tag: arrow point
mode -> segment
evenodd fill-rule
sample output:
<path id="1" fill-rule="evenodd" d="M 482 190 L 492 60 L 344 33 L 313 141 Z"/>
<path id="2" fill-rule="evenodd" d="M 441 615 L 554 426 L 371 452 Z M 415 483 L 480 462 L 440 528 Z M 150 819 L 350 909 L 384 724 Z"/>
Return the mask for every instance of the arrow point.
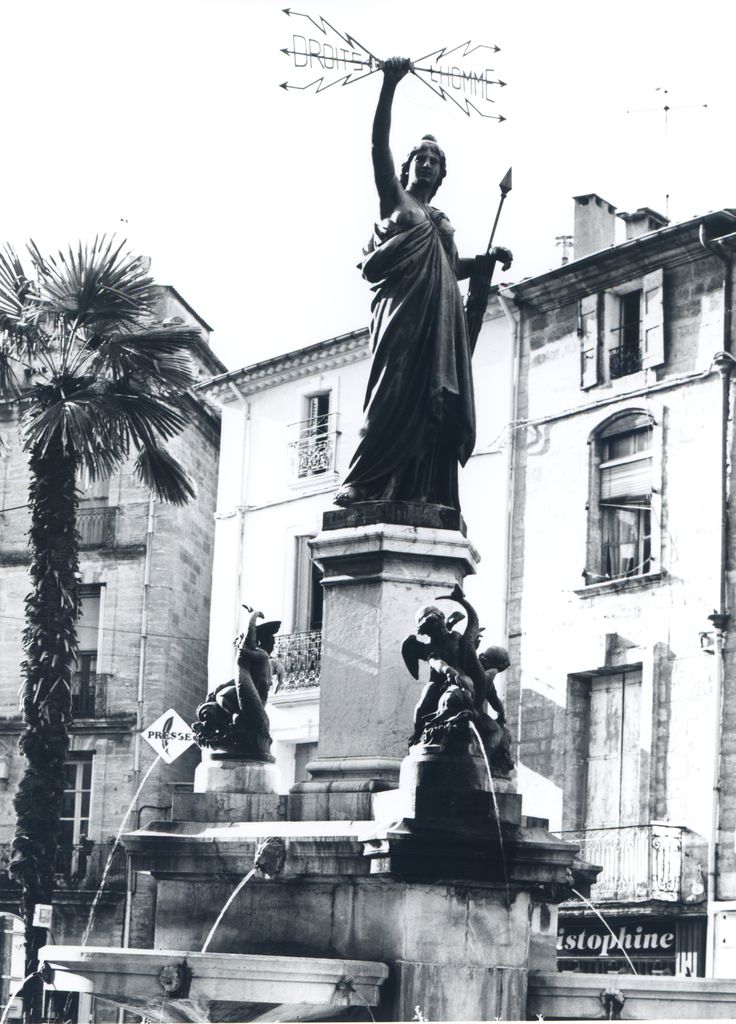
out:
<path id="1" fill-rule="evenodd" d="M 494 52 L 500 52 L 500 47 L 496 45 L 494 45 Z"/>
<path id="2" fill-rule="evenodd" d="M 507 83 L 501 80 L 500 79 L 498 83 L 500 87 L 505 87 Z"/>
<path id="3" fill-rule="evenodd" d="M 499 123 L 505 121 L 507 118 L 501 115 L 498 116 L 499 122 Z"/>
<path id="4" fill-rule="evenodd" d="M 285 83 L 281 83 L 279 87 L 285 90 L 288 90 L 288 82 L 283 82 Z"/>
<path id="5" fill-rule="evenodd" d="M 287 6 L 287 8 L 283 9 L 282 10 L 284 14 L 290 15 L 290 10 Z"/>
<path id="6" fill-rule="evenodd" d="M 288 48 L 282 48 L 280 52 L 284 53 L 285 55 L 289 55 L 289 51 Z"/>

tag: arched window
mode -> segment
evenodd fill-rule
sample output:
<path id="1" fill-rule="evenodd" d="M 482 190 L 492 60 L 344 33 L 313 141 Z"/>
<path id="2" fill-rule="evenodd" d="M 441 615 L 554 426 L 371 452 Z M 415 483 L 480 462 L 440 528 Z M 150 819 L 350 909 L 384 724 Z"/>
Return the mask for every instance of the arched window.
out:
<path id="1" fill-rule="evenodd" d="M 653 419 L 649 413 L 637 410 L 618 414 L 605 422 L 593 433 L 594 459 L 590 507 L 590 534 L 586 577 L 589 584 L 644 575 L 652 572 L 652 515 L 654 463 L 654 440 Z"/>

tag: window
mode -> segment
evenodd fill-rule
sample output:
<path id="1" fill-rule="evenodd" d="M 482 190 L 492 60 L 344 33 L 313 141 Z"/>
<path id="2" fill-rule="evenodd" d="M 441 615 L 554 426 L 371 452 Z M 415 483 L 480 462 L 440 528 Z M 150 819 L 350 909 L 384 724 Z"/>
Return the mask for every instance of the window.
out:
<path id="1" fill-rule="evenodd" d="M 640 340 L 641 322 L 641 300 L 642 294 L 640 290 L 634 290 L 622 296 L 618 303 L 619 325 L 612 330 L 616 336 L 615 343 L 609 350 L 609 374 L 611 379 L 616 379 L 638 371 L 642 368 Z"/>
<path id="2" fill-rule="evenodd" d="M 578 303 L 578 334 L 580 341 L 581 367 L 581 387 L 585 389 L 624 377 L 644 369 L 656 367 L 664 363 L 663 273 L 661 269 L 645 275 L 640 279 L 607 289 L 604 293 L 583 296 Z"/>
<path id="3" fill-rule="evenodd" d="M 649 412 L 631 411 L 615 415 L 605 423 L 590 437 L 593 456 L 591 474 L 591 493 L 589 503 L 587 565 L 585 573 L 586 585 L 643 576 L 653 572 L 654 554 L 653 529 L 656 525 L 654 503 L 657 491 L 654 485 L 654 434 L 653 419 Z"/>
<path id="4" fill-rule="evenodd" d="M 79 717 L 94 717 L 96 708 L 97 672 L 97 663 L 99 651 L 100 617 L 102 598 L 102 588 L 98 586 L 83 586 L 80 592 L 79 613 L 77 623 L 78 651 L 77 666 L 72 678 L 72 715 Z"/>
<path id="5" fill-rule="evenodd" d="M 83 548 L 112 546 L 114 542 L 114 533 L 116 509 L 109 507 L 110 485 L 110 477 L 103 480 L 91 480 L 87 470 L 81 470 L 78 477 L 79 503 L 77 514 L 77 526 L 80 536 L 80 543 Z"/>
<path id="6" fill-rule="evenodd" d="M 88 850 L 92 779 L 92 755 L 72 754 L 65 765 L 65 785 L 61 811 L 61 818 L 56 866 L 56 872 L 71 878 L 84 876 Z"/>
<path id="7" fill-rule="evenodd" d="M 295 586 L 294 631 L 299 632 L 321 630 L 323 606 L 322 572 L 314 562 L 309 544 L 312 536 L 298 536 L 296 540 L 296 575 Z"/>
<path id="8" fill-rule="evenodd" d="M 297 439 L 289 445 L 296 453 L 296 478 L 301 481 L 308 480 L 334 470 L 335 443 L 337 434 L 335 427 L 335 414 L 331 409 L 331 392 L 325 391 L 307 397 L 304 418 L 292 427 L 296 429 Z"/>
<path id="9" fill-rule="evenodd" d="M 103 507 L 109 505 L 110 483 L 110 477 L 100 480 L 92 480 L 89 473 L 85 468 L 79 471 L 78 483 L 80 508 L 97 507 Z"/>
<path id="10" fill-rule="evenodd" d="M 602 439 L 602 456 L 600 464 L 600 499 L 602 534 L 601 555 L 601 576 L 610 579 L 640 575 L 650 571 L 651 553 L 651 479 L 652 475 L 651 426 L 646 428 Z"/>

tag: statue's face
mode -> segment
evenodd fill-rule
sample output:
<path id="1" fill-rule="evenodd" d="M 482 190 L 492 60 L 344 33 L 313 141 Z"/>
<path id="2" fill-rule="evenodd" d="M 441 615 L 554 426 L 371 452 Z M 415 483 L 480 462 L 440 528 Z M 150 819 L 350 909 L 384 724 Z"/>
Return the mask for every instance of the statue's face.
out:
<path id="1" fill-rule="evenodd" d="M 444 615 L 437 609 L 430 606 L 420 611 L 417 617 L 417 634 L 432 637 L 436 636 L 443 631 L 445 623 Z"/>
<path id="2" fill-rule="evenodd" d="M 439 154 L 436 148 L 430 145 L 422 145 L 414 157 L 410 166 L 409 177 L 409 188 L 414 184 L 419 184 L 423 188 L 432 191 L 437 187 L 440 179 L 441 167 Z"/>

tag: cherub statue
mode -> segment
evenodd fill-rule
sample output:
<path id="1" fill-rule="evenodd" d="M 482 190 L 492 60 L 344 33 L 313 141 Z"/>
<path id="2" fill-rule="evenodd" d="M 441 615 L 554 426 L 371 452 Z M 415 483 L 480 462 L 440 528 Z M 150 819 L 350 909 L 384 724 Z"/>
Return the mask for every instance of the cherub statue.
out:
<path id="1" fill-rule="evenodd" d="M 234 642 L 237 652 L 238 677 L 218 686 L 197 709 L 197 720 L 192 726 L 199 746 L 230 751 L 255 760 L 272 761 L 269 720 L 265 710 L 272 679 L 271 658 L 275 635 L 280 627 L 280 621 L 270 621 L 257 625 L 257 619 L 263 619 L 263 614 L 243 605 L 251 613 L 247 630 L 239 635 Z"/>
<path id="2" fill-rule="evenodd" d="M 514 767 L 509 751 L 511 738 L 505 726 L 505 711 L 493 683 L 496 673 L 502 669 L 497 655 L 491 656 L 492 666 L 486 668 L 478 656 L 477 649 L 482 631 L 475 610 L 465 597 L 461 588 L 457 584 L 450 594 L 438 596 L 438 600 L 454 600 L 466 610 L 468 622 L 463 634 L 450 628 L 466 616 L 456 611 L 446 619 L 443 612 L 435 605 L 425 606 L 417 612 L 417 633 L 406 638 L 402 646 L 402 656 L 411 674 L 418 679 L 418 661 L 423 660 L 429 664 L 430 678 L 415 709 L 413 733 L 408 744 L 425 743 L 439 745 L 446 749 L 470 738 L 469 723 L 473 723 L 479 735 L 493 773 L 506 776 Z M 498 716 L 495 720 L 484 709 L 487 700 Z M 489 648 L 489 652 L 496 652 L 503 649 Z M 508 655 L 503 668 L 508 666 Z"/>

